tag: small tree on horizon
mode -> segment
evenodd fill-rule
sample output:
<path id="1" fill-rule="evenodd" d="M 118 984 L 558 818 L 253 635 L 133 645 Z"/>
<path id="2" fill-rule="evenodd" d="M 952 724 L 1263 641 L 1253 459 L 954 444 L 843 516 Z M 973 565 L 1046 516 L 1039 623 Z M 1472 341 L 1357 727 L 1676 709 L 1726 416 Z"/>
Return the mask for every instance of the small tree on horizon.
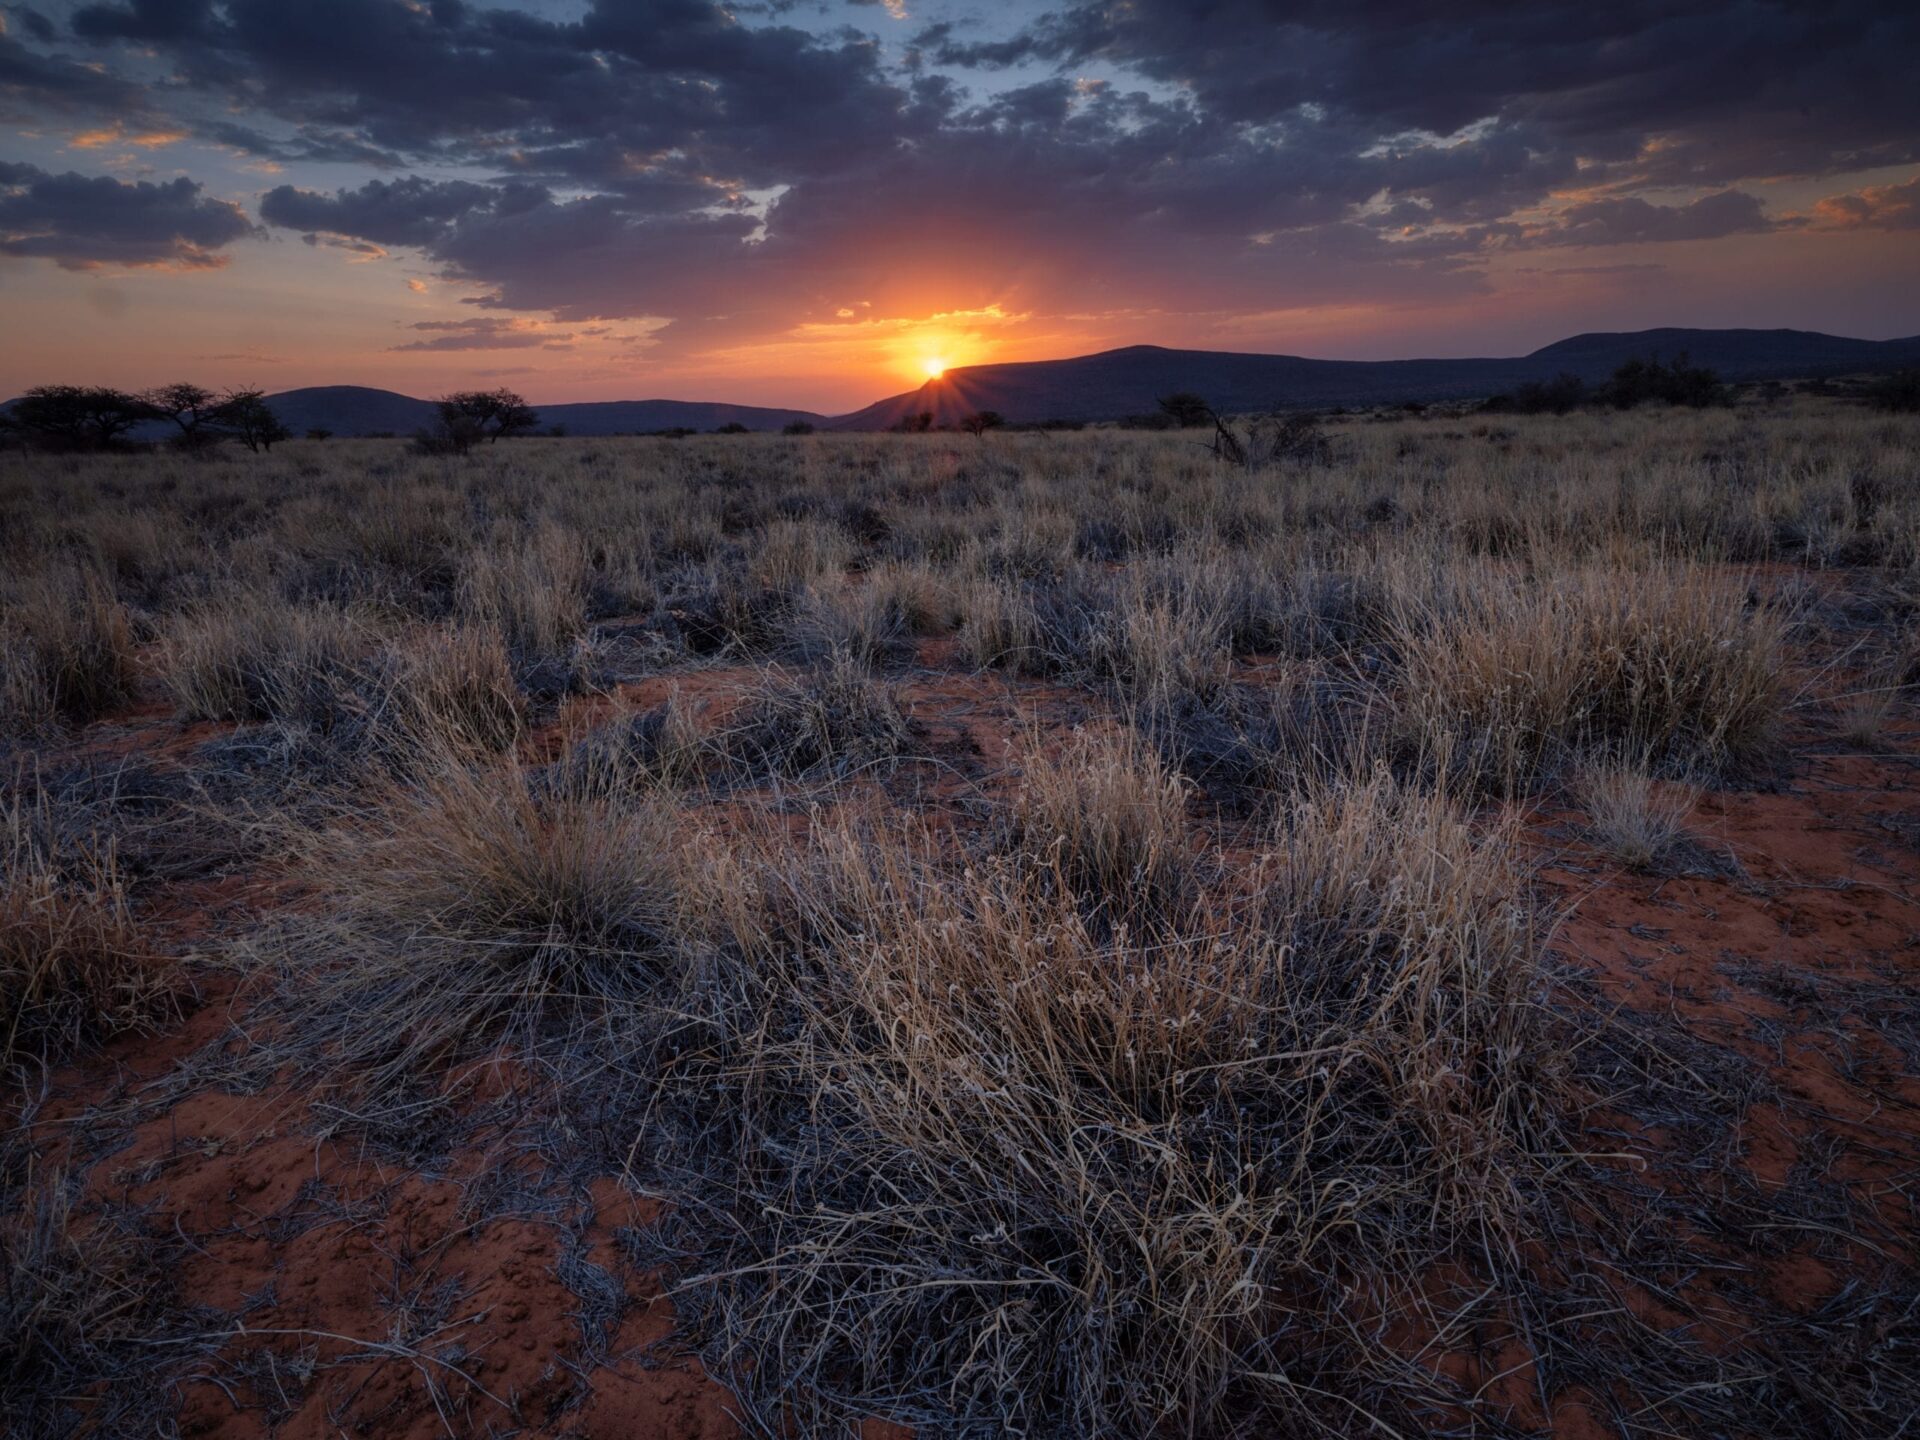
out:
<path id="1" fill-rule="evenodd" d="M 539 415 L 518 393 L 501 388 L 491 391 L 467 391 L 448 394 L 435 402 L 444 436 L 459 450 L 483 438 L 492 444 L 502 437 L 531 432 L 539 425 Z"/>
<path id="2" fill-rule="evenodd" d="M 1000 413 L 992 410 L 982 410 L 964 415 L 960 422 L 961 428 L 978 439 L 983 437 L 987 431 L 1002 427 L 1005 423 L 1004 418 Z"/>
<path id="3" fill-rule="evenodd" d="M 281 421 L 267 402 L 261 389 L 229 390 L 208 415 L 208 422 L 222 434 L 238 440 L 253 452 L 270 451 L 274 443 L 292 438 L 291 432 Z"/>
<path id="4" fill-rule="evenodd" d="M 1197 428 L 1206 426 L 1214 420 L 1214 412 L 1206 400 L 1195 392 L 1176 392 L 1156 400 L 1159 411 L 1171 419 L 1175 425 L 1181 428 Z"/>
<path id="5" fill-rule="evenodd" d="M 169 421 L 178 429 L 177 443 L 187 447 L 216 442 L 220 437 L 217 424 L 219 411 L 224 403 L 223 397 L 206 387 L 183 381 L 153 387 L 134 397 L 149 411 L 151 418 Z"/>

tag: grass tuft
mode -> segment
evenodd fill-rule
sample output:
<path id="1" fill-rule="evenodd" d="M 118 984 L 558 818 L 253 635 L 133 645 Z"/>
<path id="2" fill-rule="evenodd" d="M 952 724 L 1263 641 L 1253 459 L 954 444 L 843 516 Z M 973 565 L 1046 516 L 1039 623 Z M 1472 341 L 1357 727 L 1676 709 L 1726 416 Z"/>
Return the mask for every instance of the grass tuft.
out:
<path id="1" fill-rule="evenodd" d="M 112 843 L 60 845 L 48 796 L 16 797 L 0 809 L 0 966 L 0 1063 L 52 1062 L 82 1043 L 145 1025 L 165 1008 L 171 985 L 170 967 L 153 950 L 132 915 Z"/>

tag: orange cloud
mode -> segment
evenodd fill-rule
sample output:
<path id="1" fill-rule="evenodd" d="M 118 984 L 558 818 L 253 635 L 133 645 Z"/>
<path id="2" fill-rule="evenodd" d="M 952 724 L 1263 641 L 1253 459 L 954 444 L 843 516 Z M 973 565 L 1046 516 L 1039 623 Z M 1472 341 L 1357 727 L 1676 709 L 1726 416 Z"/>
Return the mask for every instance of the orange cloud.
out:
<path id="1" fill-rule="evenodd" d="M 129 132 L 123 123 L 116 122 L 110 126 L 78 133 L 70 140 L 68 148 L 83 150 L 97 149 L 122 144 L 144 149 L 162 148 L 186 138 L 185 130 L 156 130 Z"/>
<path id="2" fill-rule="evenodd" d="M 1864 187 L 1858 191 L 1822 198 L 1813 207 L 1814 218 L 1829 229 L 1920 229 L 1920 174 L 1902 183 Z"/>

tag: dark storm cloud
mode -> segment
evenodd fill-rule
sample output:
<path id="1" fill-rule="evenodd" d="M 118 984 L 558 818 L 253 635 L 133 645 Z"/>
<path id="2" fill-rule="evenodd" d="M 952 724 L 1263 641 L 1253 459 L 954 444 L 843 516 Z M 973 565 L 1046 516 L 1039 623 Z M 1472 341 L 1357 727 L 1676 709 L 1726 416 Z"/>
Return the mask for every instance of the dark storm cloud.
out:
<path id="1" fill-rule="evenodd" d="M 72 28 L 77 35 L 92 40 L 119 40 L 177 42 L 207 35 L 215 24 L 213 0 L 131 0 L 125 5 L 88 4 L 80 8 L 73 17 Z"/>
<path id="2" fill-rule="evenodd" d="M 1742 178 L 1781 170 L 1806 171 L 1915 159 L 1920 107 L 1912 66 L 1920 48 L 1920 7 L 1859 0 L 1813 5 L 1793 0 L 1634 0 L 1604 6 L 1560 0 L 1525 7 L 1479 0 L 1298 3 L 1294 0 L 1094 0 L 1062 7 L 1008 42 L 968 43 L 941 26 L 920 37 L 936 62 L 970 67 L 1101 60 L 1186 89 L 1212 114 L 1253 124 L 1270 123 L 1310 104 L 1387 134 L 1408 129 L 1447 135 L 1488 118 L 1533 125 L 1587 154 L 1618 160 L 1634 159 L 1647 136 L 1674 137 L 1651 167 L 1669 176 Z"/>
<path id="3" fill-rule="evenodd" d="M 479 212 L 513 214 L 542 204 L 549 196 L 543 188 L 524 184 L 488 185 L 460 181 L 437 182 L 411 177 L 395 181 L 374 180 L 355 190 L 340 190 L 329 196 L 282 185 L 266 193 L 260 204 L 261 217 L 274 226 L 364 239 L 386 245 L 405 245 L 430 248 L 449 234 L 458 222 Z"/>
<path id="4" fill-rule="evenodd" d="M 237 104 L 302 124 L 356 132 L 372 146 L 410 153 L 498 157 L 531 146 L 564 158 L 567 145 L 600 139 L 642 156 L 692 146 L 710 172 L 751 184 L 781 183 L 895 142 L 907 99 L 883 72 L 876 45 L 861 39 L 820 37 L 792 27 L 748 28 L 707 0 L 623 0 L 592 5 L 578 23 L 559 23 L 517 11 L 441 2 L 424 8 L 390 0 L 230 0 L 218 7 L 186 0 L 140 0 L 134 4 L 89 5 L 75 16 L 74 33 L 97 44 L 132 38 L 162 45 L 196 84 L 223 92 Z"/>
<path id="5" fill-rule="evenodd" d="M 1862 191 L 1801 222 L 1770 217 L 1749 187 L 1763 177 L 1834 174 L 1920 158 L 1920 8 L 1854 0 L 1627 0 L 1611 6 L 1396 0 L 1067 0 L 1010 36 L 982 39 L 951 23 L 922 28 L 898 63 L 868 34 L 796 27 L 777 3 L 751 25 L 711 0 L 592 0 L 576 18 L 449 0 L 114 0 L 80 5 L 59 38 L 0 36 L 0 95 L 16 108 L 124 114 L 165 109 L 200 136 L 279 163 L 348 163 L 381 175 L 337 190 L 280 185 L 260 203 L 269 224 L 351 245 L 415 247 L 500 309 L 667 319 L 660 344 L 767 335 L 868 297 L 876 303 L 983 305 L 1017 288 L 1089 310 L 1135 303 L 1240 310 L 1331 300 L 1451 298 L 1484 286 L 1483 262 L 1496 251 L 1704 241 L 1794 224 L 1902 226 L 1908 202 Z M 480 328 L 411 343 L 435 348 L 526 333 Z M 124 74 L 166 75 L 143 88 Z"/>
<path id="6" fill-rule="evenodd" d="M 0 29 L 0 119 L 25 123 L 37 110 L 59 115 L 108 113 L 134 117 L 148 113 L 147 97 L 140 87 L 81 64 L 28 48 L 26 44 Z"/>
<path id="7" fill-rule="evenodd" d="M 1531 243 L 1582 246 L 1664 242 L 1720 238 L 1734 234 L 1763 232 L 1774 227 L 1757 197 L 1738 191 L 1730 190 L 1708 195 L 1684 205 L 1660 206 L 1636 197 L 1602 199 L 1573 205 L 1560 213 L 1552 225 L 1531 235 Z"/>
<path id="8" fill-rule="evenodd" d="M 253 232 L 253 226 L 237 205 L 201 196 L 201 185 L 184 178 L 162 183 L 119 181 L 110 177 L 47 173 L 31 165 L 0 162 L 0 255 L 51 259 L 67 269 L 86 269 L 104 265 L 209 268 L 224 263 L 217 250 Z"/>

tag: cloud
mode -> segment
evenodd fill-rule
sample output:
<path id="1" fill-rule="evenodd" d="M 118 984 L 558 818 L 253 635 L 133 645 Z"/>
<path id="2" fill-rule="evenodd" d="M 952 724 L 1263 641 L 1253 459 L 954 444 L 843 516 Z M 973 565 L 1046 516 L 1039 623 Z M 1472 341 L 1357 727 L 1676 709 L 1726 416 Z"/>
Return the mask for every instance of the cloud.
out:
<path id="1" fill-rule="evenodd" d="M 187 131 L 176 128 L 141 130 L 130 129 L 123 123 L 117 121 L 110 125 L 76 133 L 67 144 L 69 149 L 95 149 L 118 145 L 125 145 L 143 149 L 165 148 L 187 137 Z"/>
<path id="2" fill-rule="evenodd" d="M 1869 0 L 1637 0 L 1602 8 L 1560 0 L 1521 9 L 1487 0 L 1419 6 L 1407 0 L 1059 0 L 966 23 L 916 23 L 902 60 L 893 24 L 872 2 L 853 14 L 889 40 L 790 3 L 730 8 L 709 0 L 218 0 L 87 0 L 67 21 L 0 37 L 0 103 L 18 114 L 92 115 L 126 141 L 180 131 L 295 170 L 259 203 L 264 223 L 361 256 L 404 246 L 494 311 L 643 322 L 659 356 L 787 339 L 866 298 L 879 319 L 1004 307 L 1009 314 L 1276 314 L 1314 305 L 1447 303 L 1489 290 L 1488 262 L 1506 252 L 1723 239 L 1796 225 L 1906 227 L 1913 203 L 1897 185 L 1830 197 L 1811 218 L 1767 213 L 1757 182 L 1920 160 L 1920 87 L 1910 83 L 1920 10 Z M 563 341 L 501 327 L 423 334 L 411 348 L 521 348 Z"/>
<path id="3" fill-rule="evenodd" d="M 1813 214 L 1816 221 L 1831 228 L 1903 230 L 1920 229 L 1920 175 L 1902 183 L 1866 187 L 1858 191 L 1825 197 L 1816 203 Z"/>
<path id="4" fill-rule="evenodd" d="M 1920 10 L 1868 0 L 1840 0 L 1814 7 L 1787 0 L 1681 0 L 1601 6 L 1555 0 L 1519 9 L 1497 0 L 1458 0 L 1442 5 L 1259 0 L 1076 0 L 1046 14 L 1008 41 L 969 42 L 938 26 L 920 37 L 938 63 L 989 68 L 1046 62 L 1079 67 L 1098 61 L 1186 91 L 1211 115 L 1252 124 L 1274 123 L 1310 106 L 1385 136 L 1409 131 L 1448 136 L 1476 123 L 1525 124 L 1594 160 L 1674 181 L 1708 184 L 1781 173 L 1824 173 L 1913 158 L 1920 135 L 1920 88 L 1913 85 L 1912 58 L 1920 49 Z"/>
<path id="5" fill-rule="evenodd" d="M 1662 206 L 1637 197 L 1605 198 L 1574 204 L 1560 211 L 1550 224 L 1527 234 L 1528 244 L 1567 246 L 1594 246 L 1715 239 L 1735 234 L 1764 232 L 1774 227 L 1757 197 L 1734 189 L 1700 197 L 1684 205 Z"/>
<path id="6" fill-rule="evenodd" d="M 516 319 L 486 317 L 456 321 L 433 321 L 415 322 L 409 328 L 419 332 L 429 332 L 432 337 L 391 347 L 394 352 L 438 352 L 542 348 L 547 350 L 570 348 L 572 334 L 554 333 L 535 323 Z"/>
<path id="7" fill-rule="evenodd" d="M 106 176 L 90 177 L 71 172 L 54 176 L 31 165 L 0 162 L 0 255 L 51 259 L 64 268 L 80 270 L 109 266 L 207 270 L 226 263 L 220 249 L 255 232 L 253 226 L 239 206 L 202 196 L 200 184 L 184 178 L 162 183 L 124 182 Z"/>
<path id="8" fill-rule="evenodd" d="M 308 247 L 338 249 L 348 253 L 351 263 L 366 263 L 387 258 L 391 254 L 385 247 L 373 242 L 310 232 L 300 237 Z"/>
<path id="9" fill-rule="evenodd" d="M 329 196 L 284 185 L 267 192 L 260 204 L 261 219 L 275 226 L 356 238 L 383 245 L 430 246 L 445 237 L 460 220 L 479 212 L 511 214 L 543 202 L 547 193 L 538 187 L 519 185 L 491 186 L 459 181 L 437 182 L 411 177 L 396 181 L 371 180 L 356 190 L 342 189 Z"/>

